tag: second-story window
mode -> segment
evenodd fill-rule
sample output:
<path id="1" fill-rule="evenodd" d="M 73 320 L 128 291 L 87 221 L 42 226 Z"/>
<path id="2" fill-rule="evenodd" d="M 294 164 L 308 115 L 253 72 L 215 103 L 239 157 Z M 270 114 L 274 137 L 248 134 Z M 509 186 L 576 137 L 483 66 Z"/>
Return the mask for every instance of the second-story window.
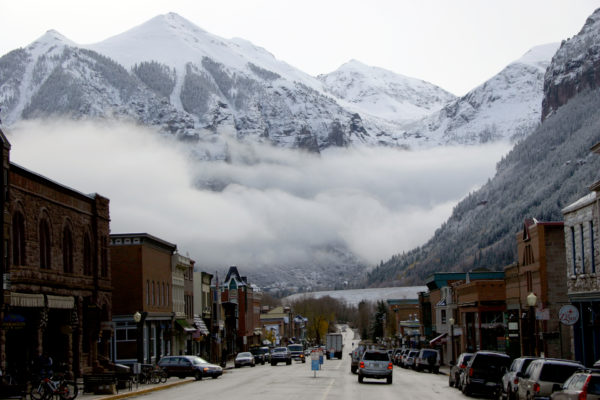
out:
<path id="1" fill-rule="evenodd" d="M 63 233 L 63 269 L 65 273 L 73 273 L 73 246 L 71 230 L 69 226 L 65 226 Z"/>
<path id="2" fill-rule="evenodd" d="M 582 223 L 580 226 L 580 231 L 581 251 L 581 271 L 584 275 L 585 273 L 585 256 L 584 237 L 584 228 Z"/>
<path id="3" fill-rule="evenodd" d="M 17 212 L 13 215 L 12 224 L 12 251 L 13 265 L 26 265 L 25 258 L 26 251 L 25 250 L 25 235 L 24 218 L 22 213 Z"/>
<path id="4" fill-rule="evenodd" d="M 39 226 L 39 253 L 40 267 L 44 269 L 51 269 L 51 245 L 50 232 L 49 225 L 46 219 L 41 219 Z"/>
<path id="5" fill-rule="evenodd" d="M 93 272 L 92 271 L 92 247 L 90 235 L 87 231 L 84 235 L 83 246 L 83 274 L 87 276 L 91 276 Z"/>
<path id="6" fill-rule="evenodd" d="M 593 221 L 589 221 L 590 237 L 590 249 L 591 257 L 590 256 L 591 263 L 591 267 L 592 273 L 596 273 L 595 260 L 595 256 L 594 251 L 595 253 L 594 238 L 594 226 Z"/>
<path id="7" fill-rule="evenodd" d="M 575 275 L 577 274 L 576 261 L 576 250 L 575 235 L 575 231 L 573 225 L 571 228 L 570 226 L 571 240 L 572 259 L 573 269 L 573 274 Z"/>

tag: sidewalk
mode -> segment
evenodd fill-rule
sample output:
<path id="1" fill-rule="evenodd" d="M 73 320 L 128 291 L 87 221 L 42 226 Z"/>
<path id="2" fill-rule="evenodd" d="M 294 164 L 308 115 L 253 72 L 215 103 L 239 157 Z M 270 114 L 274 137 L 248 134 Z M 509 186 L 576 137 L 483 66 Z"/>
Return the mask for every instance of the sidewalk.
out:
<path id="1" fill-rule="evenodd" d="M 166 383 L 152 384 L 147 384 L 133 385 L 132 390 L 126 389 L 122 389 L 116 394 L 106 394 L 80 393 L 77 397 L 77 399 L 90 400 L 114 400 L 127 398 L 141 395 L 152 392 L 171 388 L 177 386 L 194 382 L 196 381 L 193 377 L 182 379 L 175 377 L 170 377 Z M 228 361 L 223 371 L 225 375 L 229 369 L 233 369 L 234 365 L 233 361 Z"/>

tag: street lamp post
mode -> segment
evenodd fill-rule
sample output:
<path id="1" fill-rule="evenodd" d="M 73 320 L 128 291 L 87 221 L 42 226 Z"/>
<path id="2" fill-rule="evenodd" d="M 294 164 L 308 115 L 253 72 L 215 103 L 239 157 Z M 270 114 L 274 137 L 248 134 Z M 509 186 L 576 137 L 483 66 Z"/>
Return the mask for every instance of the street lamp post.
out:
<path id="1" fill-rule="evenodd" d="M 145 312 L 141 313 L 137 310 L 133 315 L 133 319 L 136 324 L 136 353 L 138 363 L 143 363 L 143 326 L 147 313 Z"/>
<path id="2" fill-rule="evenodd" d="M 532 291 L 527 297 L 527 303 L 529 307 L 530 333 L 533 333 L 533 341 L 530 347 L 533 351 L 532 355 L 537 356 L 538 351 L 537 350 L 537 334 L 535 312 L 535 308 L 537 301 L 537 297 Z"/>
<path id="3" fill-rule="evenodd" d="M 453 317 L 449 318 L 450 327 L 451 343 L 451 359 L 452 363 L 455 363 L 455 357 L 454 338 L 454 325 L 455 321 Z"/>

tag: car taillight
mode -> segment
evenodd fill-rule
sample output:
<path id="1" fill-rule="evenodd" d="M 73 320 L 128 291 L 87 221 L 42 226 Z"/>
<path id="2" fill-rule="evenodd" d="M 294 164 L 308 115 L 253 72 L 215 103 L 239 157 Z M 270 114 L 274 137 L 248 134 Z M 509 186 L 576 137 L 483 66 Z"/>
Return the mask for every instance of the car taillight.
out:
<path id="1" fill-rule="evenodd" d="M 517 385 L 519 381 L 518 377 L 515 377 L 513 381 L 513 384 Z"/>
<path id="2" fill-rule="evenodd" d="M 358 367 L 363 368 L 365 367 L 364 362 L 361 361 L 360 364 L 361 365 Z"/>
<path id="3" fill-rule="evenodd" d="M 388 363 L 388 369 L 391 370 L 393 369 L 393 365 L 390 361 L 390 363 Z"/>
<path id="4" fill-rule="evenodd" d="M 540 387 L 539 382 L 538 384 L 537 382 L 533 384 L 533 388 L 532 388 L 535 393 L 539 393 L 540 391 Z"/>
<path id="5" fill-rule="evenodd" d="M 591 379 L 591 375 L 589 375 L 586 380 L 581 391 L 578 396 L 578 400 L 587 400 L 587 392 L 589 383 Z"/>
<path id="6" fill-rule="evenodd" d="M 466 368 L 466 364 L 462 363 L 463 364 L 460 364 L 459 368 L 463 369 Z"/>
<path id="7" fill-rule="evenodd" d="M 472 377 L 474 373 L 474 369 L 473 368 L 469 368 L 469 376 Z"/>

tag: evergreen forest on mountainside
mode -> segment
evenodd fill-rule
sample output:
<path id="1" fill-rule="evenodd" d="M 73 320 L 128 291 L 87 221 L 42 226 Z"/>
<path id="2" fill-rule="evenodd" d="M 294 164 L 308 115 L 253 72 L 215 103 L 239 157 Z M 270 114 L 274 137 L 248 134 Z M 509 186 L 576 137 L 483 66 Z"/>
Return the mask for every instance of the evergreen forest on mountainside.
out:
<path id="1" fill-rule="evenodd" d="M 451 217 L 440 227 L 426 244 L 382 262 L 367 275 L 368 286 L 381 286 L 422 284 L 425 278 L 435 272 L 464 271 L 482 268 L 498 270 L 516 261 L 517 246 L 516 235 L 521 230 L 525 219 L 531 217 L 541 221 L 563 221 L 561 209 L 589 193 L 589 186 L 598 179 L 600 164 L 600 154 L 590 153 L 590 148 L 600 140 L 600 90 L 583 92 L 575 97 L 549 117 L 525 139 L 518 143 L 497 165 L 495 176 L 480 189 L 471 193 L 454 208 Z"/>

